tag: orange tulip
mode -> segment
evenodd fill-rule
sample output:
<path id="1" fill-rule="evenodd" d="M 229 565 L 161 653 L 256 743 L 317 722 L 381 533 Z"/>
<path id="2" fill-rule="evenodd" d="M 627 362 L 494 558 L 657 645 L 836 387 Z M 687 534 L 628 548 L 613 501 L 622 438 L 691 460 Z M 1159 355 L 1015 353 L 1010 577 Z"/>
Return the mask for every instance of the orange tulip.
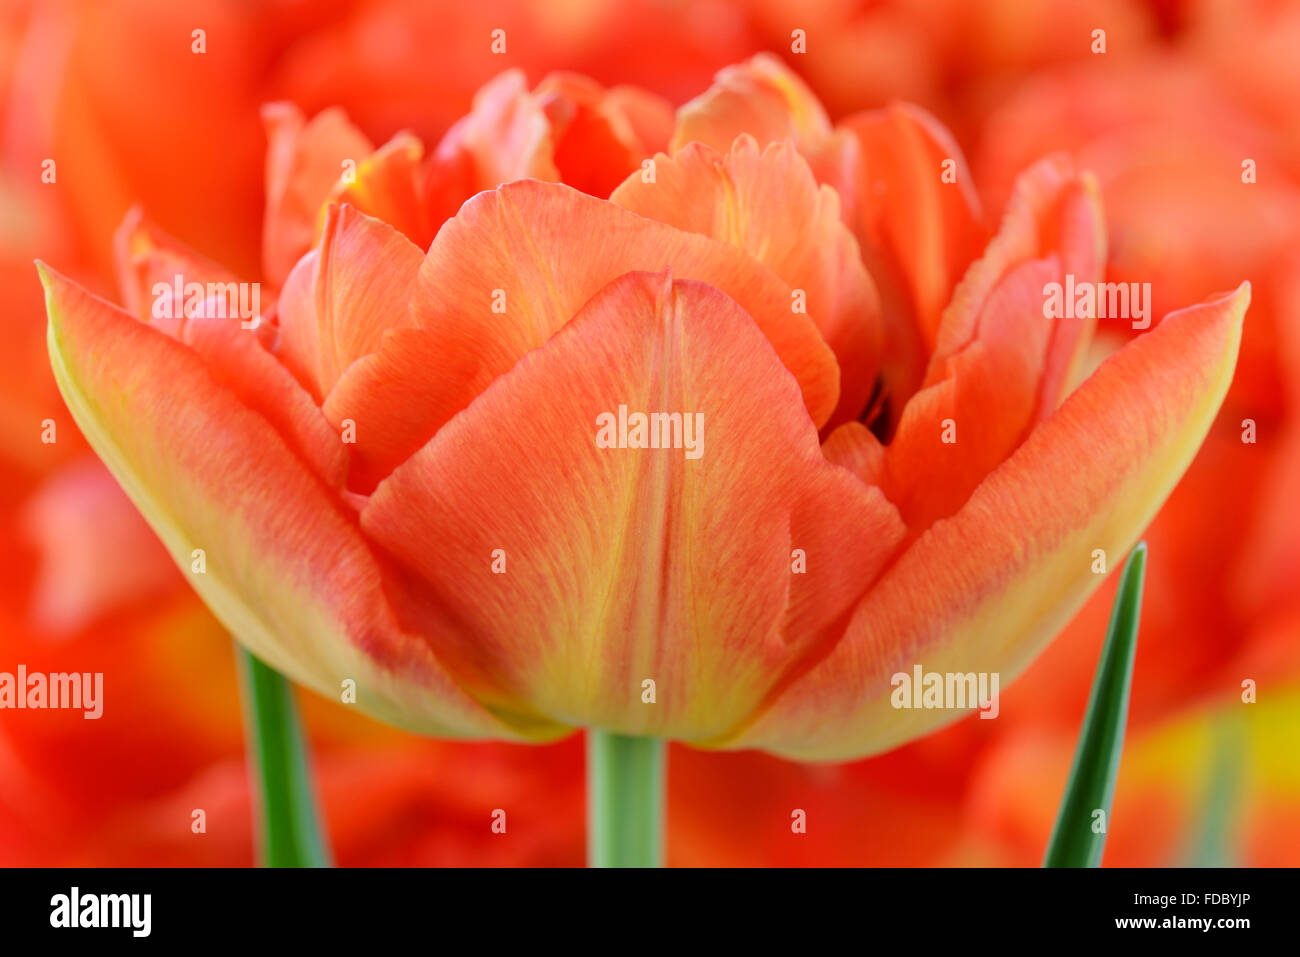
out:
<path id="1" fill-rule="evenodd" d="M 983 228 L 960 152 L 935 121 L 911 106 L 855 116 L 835 129 L 803 83 L 768 57 L 722 72 L 715 87 L 679 110 L 669 154 L 639 166 L 605 199 L 537 178 L 508 182 L 473 196 L 423 250 L 439 160 L 463 145 L 480 176 L 536 174 L 538 135 L 582 135 L 583 173 L 623 166 L 654 142 L 652 114 L 575 80 L 556 84 L 560 107 L 528 121 L 533 95 L 514 87 L 503 122 L 460 125 L 425 165 L 411 139 L 374 151 L 358 139 L 343 148 L 357 175 L 337 186 L 338 142 L 289 117 L 289 139 L 271 143 L 267 252 L 294 251 L 282 224 L 311 239 L 262 318 L 238 314 L 232 278 L 140 222 L 128 223 L 119 246 L 131 315 L 44 266 L 52 365 L 72 415 L 213 611 L 254 654 L 331 698 L 354 682 L 359 707 L 399 725 L 439 735 L 548 741 L 578 725 L 819 759 L 873 753 L 929 731 L 953 712 L 890 707 L 891 675 L 922 660 L 928 669 L 1019 673 L 1096 586 L 1095 549 L 1116 557 L 1130 546 L 1194 456 L 1231 380 L 1249 287 L 1171 314 L 1075 385 L 1092 320 L 1045 317 L 1047 283 L 1101 280 L 1105 239 L 1094 183 L 1059 157 L 1026 170 L 982 255 Z M 178 298 L 172 278 L 220 285 Z M 662 447 L 646 448 L 645 421 L 664 423 Z"/>

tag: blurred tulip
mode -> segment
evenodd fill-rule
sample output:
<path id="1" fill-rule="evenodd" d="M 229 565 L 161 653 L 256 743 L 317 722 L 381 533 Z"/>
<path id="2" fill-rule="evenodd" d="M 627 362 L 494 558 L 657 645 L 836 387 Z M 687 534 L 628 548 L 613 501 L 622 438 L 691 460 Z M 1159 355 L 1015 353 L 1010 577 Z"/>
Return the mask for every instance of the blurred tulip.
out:
<path id="1" fill-rule="evenodd" d="M 931 0 L 744 0 L 761 44 L 776 52 L 816 90 L 834 117 L 899 98 L 921 103 L 954 128 L 963 142 L 977 132 L 988 109 L 1007 95 L 1023 77 L 1046 67 L 1099 58 L 1098 39 L 1108 63 L 1142 53 L 1157 41 L 1162 17 L 1142 0 Z M 803 32 L 802 49 L 795 49 L 795 30 Z"/>
<path id="2" fill-rule="evenodd" d="M 1295 4 L 1265 0 L 1186 0 L 1184 15 L 1186 22 L 1186 45 L 1191 56 L 1207 65 L 1241 104 L 1278 135 L 1293 169 L 1300 169 L 1300 124 L 1294 108 L 1295 91 L 1300 83 L 1300 66 L 1294 53 L 1300 41 L 1300 9 Z"/>

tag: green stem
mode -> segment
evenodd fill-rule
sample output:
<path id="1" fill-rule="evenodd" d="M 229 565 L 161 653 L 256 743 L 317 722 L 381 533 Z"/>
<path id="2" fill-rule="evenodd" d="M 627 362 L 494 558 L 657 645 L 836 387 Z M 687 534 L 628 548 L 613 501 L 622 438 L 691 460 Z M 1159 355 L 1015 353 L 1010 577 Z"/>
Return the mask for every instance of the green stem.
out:
<path id="1" fill-rule="evenodd" d="M 235 647 L 240 673 L 247 746 L 260 813 L 259 840 L 261 865 L 273 867 L 330 867 L 330 854 L 319 823 L 311 772 L 292 688 L 286 679 L 241 647 Z"/>
<path id="2" fill-rule="evenodd" d="M 588 860 L 591 867 L 663 867 L 665 756 L 664 742 L 658 739 L 626 736 L 590 729 L 587 734 L 588 822 Z"/>

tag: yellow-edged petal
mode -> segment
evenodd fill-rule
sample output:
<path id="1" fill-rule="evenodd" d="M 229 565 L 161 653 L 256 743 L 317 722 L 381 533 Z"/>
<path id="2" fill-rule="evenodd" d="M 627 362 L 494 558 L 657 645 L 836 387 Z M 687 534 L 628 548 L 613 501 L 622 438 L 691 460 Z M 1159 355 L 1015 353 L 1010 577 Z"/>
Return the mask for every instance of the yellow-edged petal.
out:
<path id="1" fill-rule="evenodd" d="M 396 724 L 443 735 L 516 737 L 520 734 L 463 691 L 442 668 L 427 642 L 400 627 L 384 593 L 381 569 L 344 508 L 306 468 L 270 424 L 218 383 L 195 352 L 94 296 L 47 267 L 40 266 L 49 317 L 48 341 L 54 374 L 76 422 L 203 599 L 240 642 L 279 671 L 336 701 L 353 680 L 359 708 Z M 542 735 L 561 729 L 528 729 Z"/>
<path id="2" fill-rule="evenodd" d="M 966 713 L 953 710 L 893 707 L 891 678 L 899 672 L 997 673 L 1003 690 L 1070 618 L 1104 576 L 1092 572 L 1096 550 L 1104 551 L 1108 569 L 1115 569 L 1192 460 L 1223 399 L 1235 368 L 1243 318 L 1251 296 L 1248 283 L 1232 293 L 1178 312 L 1109 358 L 978 488 L 958 514 L 938 522 L 911 544 L 860 603 L 846 632 L 829 653 L 772 695 L 760 718 L 728 744 L 738 747 L 760 747 L 803 758 L 843 759 L 879 752 L 924 734 Z"/>

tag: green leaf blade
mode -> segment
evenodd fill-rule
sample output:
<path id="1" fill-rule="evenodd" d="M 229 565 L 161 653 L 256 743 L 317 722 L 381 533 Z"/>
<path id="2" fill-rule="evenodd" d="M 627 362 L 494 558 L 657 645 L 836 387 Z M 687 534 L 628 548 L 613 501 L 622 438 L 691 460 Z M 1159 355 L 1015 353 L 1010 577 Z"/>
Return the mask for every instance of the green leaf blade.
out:
<path id="1" fill-rule="evenodd" d="M 1147 551 L 1144 541 L 1135 547 L 1125 563 L 1068 781 L 1044 860 L 1044 867 L 1100 867 L 1124 737 L 1138 633 Z"/>

